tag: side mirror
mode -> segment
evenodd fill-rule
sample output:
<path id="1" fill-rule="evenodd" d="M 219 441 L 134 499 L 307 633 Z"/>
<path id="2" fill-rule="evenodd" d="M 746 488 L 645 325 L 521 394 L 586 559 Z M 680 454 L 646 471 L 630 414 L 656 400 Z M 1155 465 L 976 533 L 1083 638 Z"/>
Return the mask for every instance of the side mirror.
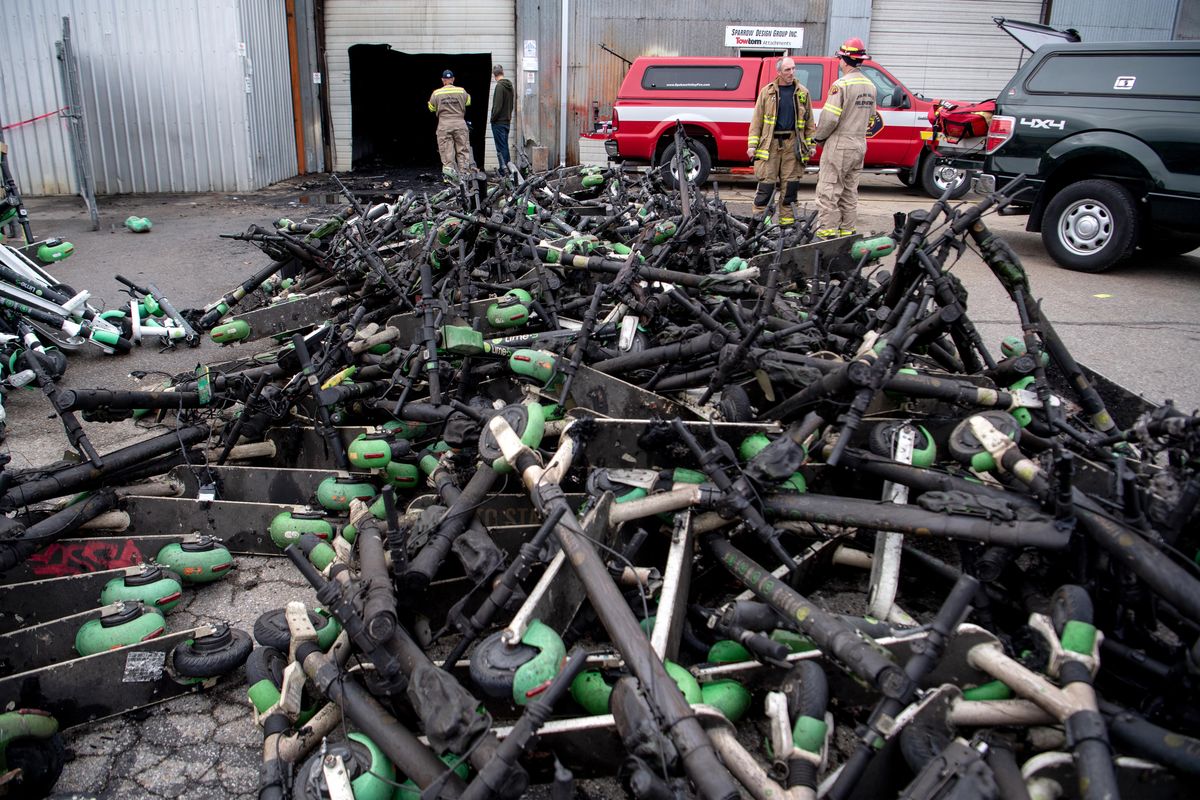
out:
<path id="1" fill-rule="evenodd" d="M 911 107 L 911 101 L 902 88 L 896 87 L 891 94 L 887 107 L 901 109 L 906 109 Z"/>

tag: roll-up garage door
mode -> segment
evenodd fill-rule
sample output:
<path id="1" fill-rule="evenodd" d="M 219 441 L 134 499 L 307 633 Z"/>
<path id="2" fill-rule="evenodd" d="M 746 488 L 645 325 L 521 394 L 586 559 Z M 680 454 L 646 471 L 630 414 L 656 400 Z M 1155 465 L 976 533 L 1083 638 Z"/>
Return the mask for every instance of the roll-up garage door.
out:
<path id="1" fill-rule="evenodd" d="M 980 100 L 996 97 L 1029 54 L 994 24 L 993 17 L 1035 22 L 1040 20 L 1042 0 L 877 0 L 873 3 L 868 48 L 870 57 L 883 65 L 911 89 L 929 98 L 950 98 L 964 100 Z"/>
<path id="2" fill-rule="evenodd" d="M 429 0 L 419 3 L 390 0 L 325 0 L 325 36 L 329 109 L 333 136 L 334 170 L 396 166 L 414 166 L 435 170 L 440 165 L 434 132 L 436 121 L 425 105 L 432 91 L 441 86 L 440 74 L 445 68 L 454 71 L 457 85 L 467 90 L 473 101 L 466 118 L 472 126 L 470 141 L 477 164 L 492 168 L 497 163 L 489 125 L 489 107 L 493 86 L 491 67 L 495 62 L 504 65 L 507 77 L 515 83 L 518 76 L 515 47 L 515 0 L 498 0 L 488 3 L 468 3 L 461 0 Z"/>

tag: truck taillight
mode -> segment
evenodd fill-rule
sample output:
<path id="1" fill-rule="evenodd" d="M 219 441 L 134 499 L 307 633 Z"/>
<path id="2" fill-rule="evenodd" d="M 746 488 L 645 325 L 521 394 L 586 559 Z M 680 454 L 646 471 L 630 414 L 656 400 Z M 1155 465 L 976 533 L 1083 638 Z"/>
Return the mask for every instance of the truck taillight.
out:
<path id="1" fill-rule="evenodd" d="M 618 110 L 614 107 L 612 110 L 611 119 L 611 128 L 615 130 L 618 126 L 619 122 Z"/>
<path id="2" fill-rule="evenodd" d="M 997 115 L 992 118 L 987 135 L 985 153 L 991 155 L 1012 137 L 1016 118 L 1008 116 Z"/>

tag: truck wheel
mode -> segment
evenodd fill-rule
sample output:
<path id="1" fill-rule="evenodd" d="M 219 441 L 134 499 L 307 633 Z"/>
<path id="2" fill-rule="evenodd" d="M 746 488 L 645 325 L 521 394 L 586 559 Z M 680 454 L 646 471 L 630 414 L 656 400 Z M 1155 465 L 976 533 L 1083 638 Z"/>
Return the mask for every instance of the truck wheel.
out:
<path id="1" fill-rule="evenodd" d="M 1071 270 L 1092 273 L 1102 272 L 1126 259 L 1132 254 L 1138 238 L 1139 217 L 1133 195 L 1122 185 L 1107 180 L 1089 179 L 1068 185 L 1053 196 L 1047 206 L 1042 220 L 1041 235 L 1049 255 L 1060 265 Z"/>
<path id="2" fill-rule="evenodd" d="M 958 199 L 965 195 L 970 189 L 970 177 L 966 171 L 947 166 L 940 166 L 936 164 L 937 158 L 933 155 L 927 153 L 921 160 L 919 177 L 922 188 L 926 194 L 935 199 L 940 198 L 947 188 L 952 187 L 949 197 L 950 200 Z"/>
<path id="3" fill-rule="evenodd" d="M 687 139 L 683 156 L 686 177 L 689 182 L 696 185 L 702 185 L 707 179 L 711 170 L 711 157 L 707 148 L 701 143 L 693 139 Z M 673 141 L 664 151 L 658 163 L 665 166 L 664 176 L 667 184 L 672 188 L 677 188 L 678 185 L 672 164 L 676 149 Z"/>

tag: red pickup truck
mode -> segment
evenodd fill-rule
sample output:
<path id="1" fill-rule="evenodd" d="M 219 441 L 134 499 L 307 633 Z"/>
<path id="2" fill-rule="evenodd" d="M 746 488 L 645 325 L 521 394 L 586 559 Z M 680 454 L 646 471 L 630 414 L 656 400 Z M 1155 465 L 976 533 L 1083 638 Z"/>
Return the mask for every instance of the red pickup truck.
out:
<path id="1" fill-rule="evenodd" d="M 613 103 L 612 130 L 604 145 L 610 160 L 652 164 L 668 162 L 674 155 L 673 135 L 677 119 L 683 121 L 688 136 L 699 145 L 690 161 L 689 178 L 702 183 L 715 168 L 749 173 L 746 152 L 748 131 L 758 90 L 776 77 L 778 58 L 680 57 L 639 57 L 634 60 Z M 864 171 L 896 175 L 909 187 L 918 184 L 936 198 L 950 185 L 955 185 L 954 198 L 966 193 L 970 183 L 964 172 L 938 164 L 927 144 L 932 136 L 928 115 L 933 103 L 909 90 L 880 65 L 868 59 L 861 69 L 877 88 L 877 106 L 884 125 L 868 141 Z M 818 118 L 831 84 L 838 78 L 838 61 L 833 57 L 796 57 L 796 79 L 808 88 Z"/>

